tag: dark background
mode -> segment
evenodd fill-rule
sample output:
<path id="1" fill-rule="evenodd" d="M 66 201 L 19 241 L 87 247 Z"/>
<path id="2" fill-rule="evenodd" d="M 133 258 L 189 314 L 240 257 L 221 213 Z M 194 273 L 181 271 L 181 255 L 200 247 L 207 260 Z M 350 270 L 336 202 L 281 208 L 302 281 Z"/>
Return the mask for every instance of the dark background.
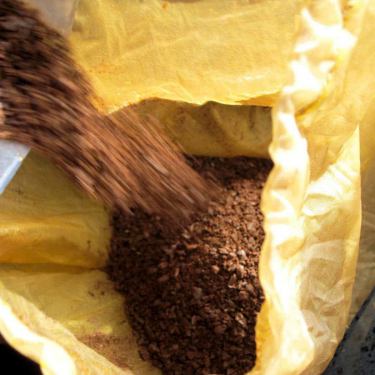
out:
<path id="1" fill-rule="evenodd" d="M 14 350 L 9 346 L 4 343 L 0 343 L 0 361 L 2 364 L 2 368 L 7 368 L 12 370 L 8 373 L 26 375 L 40 375 L 42 374 L 37 364 L 31 361 L 24 357 Z"/>

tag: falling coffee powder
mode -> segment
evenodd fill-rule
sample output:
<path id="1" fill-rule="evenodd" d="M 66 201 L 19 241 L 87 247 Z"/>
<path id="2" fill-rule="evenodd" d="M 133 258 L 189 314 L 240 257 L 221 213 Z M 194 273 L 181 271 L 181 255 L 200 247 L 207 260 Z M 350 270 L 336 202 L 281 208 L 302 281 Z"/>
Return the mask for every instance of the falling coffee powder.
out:
<path id="1" fill-rule="evenodd" d="M 262 217 L 259 206 L 262 189 L 271 167 L 269 160 L 242 158 L 229 159 L 199 158 L 192 162 L 193 167 L 204 177 L 213 176 L 219 186 L 220 192 L 218 200 L 210 205 L 207 213 L 197 215 L 192 225 L 177 232 L 164 224 L 161 220 L 138 211 L 131 217 L 118 213 L 114 214 L 112 246 L 108 268 L 109 275 L 115 283 L 117 290 L 124 294 L 126 301 L 125 309 L 138 340 L 141 357 L 161 369 L 164 374 L 215 374 L 242 375 L 251 369 L 255 362 L 255 323 L 263 298 L 258 276 L 259 254 L 263 240 Z"/>
<path id="2" fill-rule="evenodd" d="M 27 145 L 48 157 L 60 167 L 86 192 L 111 207 L 116 205 L 126 212 L 131 206 L 137 206 L 150 213 L 157 214 L 169 219 L 188 222 L 191 214 L 207 207 L 208 188 L 201 178 L 187 165 L 183 156 L 172 142 L 163 134 L 162 127 L 150 118 L 140 118 L 133 109 L 127 108 L 108 116 L 99 113 L 92 103 L 98 101 L 89 83 L 74 60 L 67 41 L 57 32 L 49 27 L 40 19 L 39 14 L 18 0 L 0 0 L 0 139 L 12 140 Z"/>

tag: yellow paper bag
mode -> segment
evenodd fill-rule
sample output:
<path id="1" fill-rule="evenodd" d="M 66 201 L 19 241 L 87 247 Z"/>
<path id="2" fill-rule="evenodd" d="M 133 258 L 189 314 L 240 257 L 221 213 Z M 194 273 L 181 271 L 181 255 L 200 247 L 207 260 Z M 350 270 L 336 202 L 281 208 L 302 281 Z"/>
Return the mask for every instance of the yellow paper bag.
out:
<path id="1" fill-rule="evenodd" d="M 272 134 L 271 108 L 242 105 L 244 106 L 224 105 L 218 103 L 210 102 L 200 106 L 187 103 L 177 102 L 155 99 L 144 101 L 132 106 L 141 116 L 151 116 L 157 119 L 169 137 L 177 143 L 188 154 L 207 156 L 230 157 L 240 156 L 259 157 L 269 157 L 268 150 Z"/>
<path id="2" fill-rule="evenodd" d="M 259 1 L 237 0 L 209 0 L 187 1 L 152 0 L 145 1 L 123 0 L 80 0 L 70 41 L 77 60 L 87 73 L 101 99 L 103 108 L 111 112 L 127 105 L 151 98 L 158 98 L 200 104 L 210 101 L 228 104 L 241 104 L 271 105 L 286 80 L 288 57 L 292 50 L 299 11 L 304 0 L 263 0 Z"/>
<path id="3" fill-rule="evenodd" d="M 101 266 L 105 262 L 110 234 L 108 214 L 104 208 L 86 198 L 83 193 L 79 192 L 54 165 L 35 154 L 31 154 L 25 161 L 15 180 L 7 189 L 0 198 L 0 257 L 2 263 L 34 263 L 45 264 L 50 263 L 93 268 Z"/>
<path id="4" fill-rule="evenodd" d="M 70 41 L 76 59 L 90 79 L 100 101 L 98 105 L 108 113 L 135 103 L 138 111 L 156 118 L 171 138 L 178 142 L 184 151 L 190 154 L 212 156 L 267 156 L 271 133 L 270 110 L 249 106 L 237 108 L 234 104 L 272 105 L 287 77 L 287 61 L 293 45 L 299 12 L 304 0 L 264 0 L 255 2 L 232 0 L 201 0 L 190 2 L 155 0 L 145 2 L 106 0 L 81 0 L 77 9 L 73 31 Z"/>

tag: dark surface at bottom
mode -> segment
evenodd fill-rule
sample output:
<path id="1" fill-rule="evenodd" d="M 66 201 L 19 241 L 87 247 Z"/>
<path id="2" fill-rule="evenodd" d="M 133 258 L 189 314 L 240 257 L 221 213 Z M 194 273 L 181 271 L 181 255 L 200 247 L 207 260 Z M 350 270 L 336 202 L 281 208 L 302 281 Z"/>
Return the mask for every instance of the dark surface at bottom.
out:
<path id="1" fill-rule="evenodd" d="M 38 365 L 34 362 L 23 356 L 8 345 L 4 343 L 4 344 L 0 343 L 0 360 L 2 364 L 2 369 L 8 369 L 6 373 L 10 374 L 31 375 L 40 375 L 42 374 Z M 0 373 L 4 373 L 1 370 Z"/>
<path id="2" fill-rule="evenodd" d="M 326 370 L 323 375 L 375 375 L 375 289 L 374 289 L 352 322 L 331 363 Z"/>

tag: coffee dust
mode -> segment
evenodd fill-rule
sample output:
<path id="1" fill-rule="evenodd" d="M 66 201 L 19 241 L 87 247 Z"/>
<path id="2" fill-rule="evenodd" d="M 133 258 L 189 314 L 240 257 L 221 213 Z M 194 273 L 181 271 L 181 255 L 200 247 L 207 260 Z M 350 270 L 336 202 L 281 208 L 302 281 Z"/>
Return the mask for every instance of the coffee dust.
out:
<path id="1" fill-rule="evenodd" d="M 165 375 L 214 374 L 243 375 L 253 367 L 256 355 L 255 334 L 256 317 L 264 300 L 258 277 L 259 254 L 264 237 L 262 226 L 262 215 L 259 208 L 262 189 L 271 167 L 269 160 L 242 158 L 227 159 L 209 158 L 198 158 L 191 163 L 202 176 L 213 176 L 219 186 L 220 193 L 218 200 L 210 205 L 207 213 L 197 215 L 192 225 L 177 232 L 156 218 L 136 210 L 131 218 L 116 212 L 113 217 L 113 236 L 108 268 L 108 272 L 116 287 L 126 297 L 125 309 L 138 340 L 141 357 L 160 369 Z"/>

